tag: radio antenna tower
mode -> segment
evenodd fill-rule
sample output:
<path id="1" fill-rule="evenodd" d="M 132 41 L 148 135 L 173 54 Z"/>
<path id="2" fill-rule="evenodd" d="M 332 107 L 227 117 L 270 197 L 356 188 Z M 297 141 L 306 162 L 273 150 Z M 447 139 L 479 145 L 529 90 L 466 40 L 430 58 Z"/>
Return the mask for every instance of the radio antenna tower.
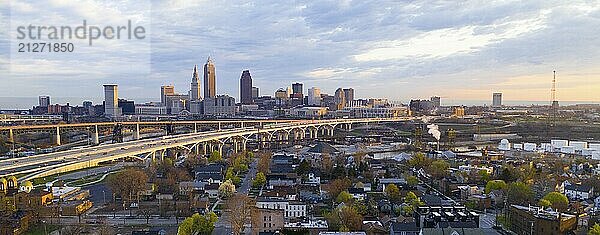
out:
<path id="1" fill-rule="evenodd" d="M 552 124 L 554 127 L 556 121 L 559 104 L 556 98 L 556 71 L 553 71 L 553 76 L 551 93 L 552 99 L 551 109 L 552 113 Z"/>

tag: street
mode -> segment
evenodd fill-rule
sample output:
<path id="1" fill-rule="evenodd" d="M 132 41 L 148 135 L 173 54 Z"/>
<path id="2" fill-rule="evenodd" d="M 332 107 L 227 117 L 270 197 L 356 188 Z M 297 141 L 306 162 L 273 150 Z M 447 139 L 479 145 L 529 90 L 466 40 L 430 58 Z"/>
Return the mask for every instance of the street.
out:
<path id="1" fill-rule="evenodd" d="M 248 194 L 251 187 L 252 182 L 252 178 L 256 175 L 258 159 L 256 157 L 250 164 L 249 169 L 242 180 L 242 184 L 237 191 L 238 192 L 244 194 Z M 229 211 L 223 209 L 223 213 L 215 224 L 215 228 L 212 234 L 231 234 L 231 226 L 227 219 Z"/>

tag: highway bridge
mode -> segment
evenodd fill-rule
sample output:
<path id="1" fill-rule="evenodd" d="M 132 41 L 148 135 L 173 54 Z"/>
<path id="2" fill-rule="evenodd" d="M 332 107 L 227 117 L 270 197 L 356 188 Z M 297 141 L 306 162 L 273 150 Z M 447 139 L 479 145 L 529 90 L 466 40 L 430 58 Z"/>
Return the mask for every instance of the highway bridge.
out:
<path id="1" fill-rule="evenodd" d="M 62 120 L 64 118 L 60 115 L 33 115 L 11 114 L 0 114 L 0 124 L 3 125 L 24 124 L 28 123 L 45 122 L 54 122 Z"/>
<path id="2" fill-rule="evenodd" d="M 88 133 L 91 137 L 93 144 L 100 144 L 99 137 L 101 133 L 106 133 L 115 136 L 121 140 L 124 132 L 131 132 L 135 140 L 140 138 L 140 132 L 146 129 L 162 129 L 169 135 L 176 133 L 178 129 L 185 129 L 181 132 L 197 132 L 203 128 L 218 129 L 236 127 L 261 126 L 265 124 L 293 122 L 297 122 L 299 120 L 202 120 L 200 121 L 140 121 L 118 122 L 77 123 L 66 123 L 50 124 L 28 125 L 0 126 L 0 135 L 3 135 L 9 142 L 14 143 L 18 134 L 33 133 L 42 133 L 40 132 L 51 133 L 54 137 L 54 145 L 61 145 L 61 134 L 71 131 L 82 132 Z"/>
<path id="3" fill-rule="evenodd" d="M 246 150 L 248 141 L 254 141 L 261 147 L 266 147 L 272 141 L 290 141 L 308 138 L 314 139 L 323 136 L 333 136 L 335 128 L 351 129 L 353 124 L 363 124 L 387 122 L 402 122 L 412 120 L 411 116 L 399 118 L 346 119 L 312 120 L 293 120 L 282 122 L 258 125 L 249 127 L 243 125 L 209 131 L 195 132 L 127 142 L 102 145 L 19 158 L 0 160 L 0 178 L 12 175 L 20 175 L 19 180 L 22 181 L 96 166 L 102 162 L 108 162 L 126 158 L 134 158 L 142 161 L 164 157 L 168 149 L 178 149 L 188 153 L 193 152 L 198 154 L 216 151 L 222 152 L 226 146 L 234 152 Z"/>

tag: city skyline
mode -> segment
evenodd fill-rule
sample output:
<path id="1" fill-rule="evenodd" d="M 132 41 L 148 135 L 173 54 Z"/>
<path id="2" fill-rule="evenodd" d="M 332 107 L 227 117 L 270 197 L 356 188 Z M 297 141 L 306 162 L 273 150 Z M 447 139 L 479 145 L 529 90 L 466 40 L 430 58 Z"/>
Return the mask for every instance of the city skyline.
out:
<path id="1" fill-rule="evenodd" d="M 438 95 L 453 100 L 489 100 L 492 92 L 503 92 L 504 101 L 536 101 L 549 104 L 553 69 L 557 71 L 557 100 L 599 102 L 600 71 L 597 67 L 600 57 L 595 51 L 600 47 L 600 36 L 589 29 L 598 27 L 599 8 L 597 4 L 580 2 L 564 3 L 529 2 L 520 8 L 511 3 L 478 4 L 470 1 L 461 6 L 438 4 L 398 4 L 384 3 L 378 7 L 363 3 L 350 2 L 328 3 L 265 3 L 261 5 L 245 2 L 230 5 L 222 3 L 209 4 L 180 1 L 176 4 L 143 2 L 134 11 L 128 2 L 118 5 L 90 1 L 85 4 L 60 4 L 49 1 L 48 6 L 57 14 L 37 17 L 35 21 L 78 23 L 83 19 L 93 22 L 120 22 L 133 16 L 140 24 L 149 23 L 152 30 L 149 34 L 151 46 L 125 43 L 112 47 L 100 42 L 92 48 L 81 48 L 80 57 L 64 56 L 48 60 L 1 55 L 0 71 L 8 75 L 3 81 L 13 86 L 0 88 L 5 97 L 37 97 L 42 94 L 57 97 L 74 97 L 89 96 L 90 100 L 102 98 L 100 86 L 107 83 L 120 84 L 120 96 L 134 98 L 158 98 L 157 86 L 172 84 L 178 93 L 188 92 L 190 67 L 203 62 L 209 54 L 216 64 L 217 94 L 229 94 L 239 99 L 239 73 L 244 70 L 252 71 L 254 85 L 261 88 L 261 95 L 272 94 L 277 88 L 301 81 L 305 87 L 318 87 L 330 95 L 338 87 L 358 87 L 356 97 L 378 97 L 404 101 Z M 10 8 L 0 10 L 3 19 L 10 19 L 10 24 L 31 23 L 28 15 L 44 13 L 42 9 L 31 10 L 32 2 L 11 1 Z M 12 32 L 3 29 L 0 35 L 0 51 L 8 50 L 14 42 L 7 38 Z M 106 9 L 105 14 L 100 15 L 84 9 Z M 132 46 L 131 50 L 120 51 L 122 44 Z M 111 55 L 98 54 L 107 47 Z M 450 20 L 436 20 L 438 14 Z M 150 21 L 159 17 L 164 21 Z M 171 40 L 179 37 L 187 40 Z"/>

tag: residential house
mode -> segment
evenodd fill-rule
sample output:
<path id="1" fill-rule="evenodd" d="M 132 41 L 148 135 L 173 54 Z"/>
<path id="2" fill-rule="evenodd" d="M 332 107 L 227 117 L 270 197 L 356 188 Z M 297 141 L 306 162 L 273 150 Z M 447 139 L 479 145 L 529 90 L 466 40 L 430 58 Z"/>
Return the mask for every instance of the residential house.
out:
<path id="1" fill-rule="evenodd" d="M 593 197 L 593 187 L 588 185 L 571 184 L 569 185 L 565 185 L 564 189 L 564 193 L 569 199 L 574 200 L 587 200 Z"/>

